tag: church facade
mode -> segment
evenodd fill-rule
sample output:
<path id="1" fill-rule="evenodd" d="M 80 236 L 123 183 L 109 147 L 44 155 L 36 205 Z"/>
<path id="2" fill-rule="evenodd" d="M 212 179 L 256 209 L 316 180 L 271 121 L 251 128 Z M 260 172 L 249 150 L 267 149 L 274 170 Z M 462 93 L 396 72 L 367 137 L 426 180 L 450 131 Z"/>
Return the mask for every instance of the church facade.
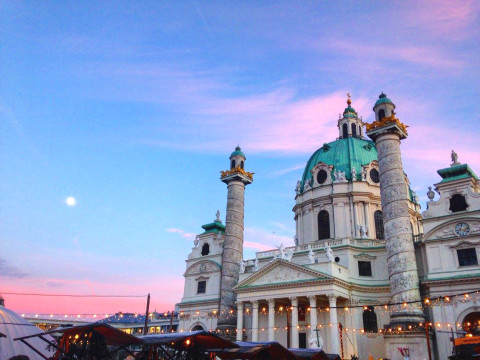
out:
<path id="1" fill-rule="evenodd" d="M 231 330 L 237 340 L 260 341 L 276 341 L 290 348 L 321 347 L 328 353 L 338 353 L 344 358 L 356 355 L 365 360 L 370 355 L 376 358 L 402 358 L 400 353 L 386 354 L 384 342 L 388 334 L 392 311 L 387 247 L 384 229 L 377 148 L 373 141 L 364 138 L 364 124 L 348 99 L 346 108 L 337 123 L 339 138 L 323 145 L 308 160 L 302 178 L 296 183 L 294 217 L 296 224 L 295 246 L 286 248 L 282 245 L 275 249 L 256 253 L 255 258 L 242 260 L 239 265 L 238 283 L 232 288 L 236 294 L 236 308 L 220 307 L 225 228 L 219 216 L 211 223 L 201 226 L 205 231 L 196 237 L 194 246 L 187 260 L 184 295 L 179 305 L 181 330 L 216 330 L 218 317 L 236 319 L 236 329 Z M 425 307 L 426 321 L 432 323 L 433 351 L 436 359 L 447 359 L 452 352 L 449 331 L 473 333 L 480 322 L 480 311 L 476 301 L 479 294 L 468 294 L 480 288 L 480 267 L 478 263 L 480 243 L 480 184 L 474 172 L 452 155 L 453 165 L 437 171 L 442 179 L 434 188 L 440 197 L 437 201 L 432 190 L 428 192 L 427 210 L 421 215 L 417 195 L 411 190 L 408 178 L 404 173 L 404 192 L 408 198 L 408 215 L 415 253 L 422 298 L 443 298 Z M 395 104 L 382 93 L 374 106 L 377 121 L 395 117 Z M 237 148 L 230 158 L 232 162 L 228 174 L 244 171 L 246 156 Z M 406 302 L 401 305 L 408 309 L 412 304 Z"/>

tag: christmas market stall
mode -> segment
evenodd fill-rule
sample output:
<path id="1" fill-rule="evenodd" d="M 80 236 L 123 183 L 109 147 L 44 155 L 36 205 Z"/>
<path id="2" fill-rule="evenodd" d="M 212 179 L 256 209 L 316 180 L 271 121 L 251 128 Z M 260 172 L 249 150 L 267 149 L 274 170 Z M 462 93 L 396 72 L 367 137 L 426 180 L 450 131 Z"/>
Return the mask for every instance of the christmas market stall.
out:
<path id="1" fill-rule="evenodd" d="M 140 337 L 144 344 L 142 352 L 137 355 L 137 359 L 154 360 L 160 359 L 177 360 L 177 359 L 188 360 L 215 359 L 214 351 L 208 349 L 218 349 L 222 350 L 228 348 L 237 348 L 240 346 L 213 333 L 204 331 L 193 331 L 187 332 L 147 335 Z"/>
<path id="2" fill-rule="evenodd" d="M 319 349 L 289 349 L 298 359 L 307 360 L 341 360 L 340 356 L 336 354 L 326 354 L 323 350 Z"/>
<path id="3" fill-rule="evenodd" d="M 135 357 L 133 352 L 129 348 L 132 346 L 140 346 L 144 343 L 136 337 L 128 334 L 109 325 L 93 323 L 94 324 L 75 326 L 62 329 L 55 329 L 44 334 L 60 334 L 61 336 L 57 342 L 50 341 L 40 334 L 21 337 L 14 340 L 25 342 L 29 339 L 34 337 L 38 337 L 47 343 L 52 348 L 56 351 L 54 356 L 50 359 L 58 360 L 71 359 L 95 360 L 122 359 L 128 355 Z M 118 356 L 121 351 L 125 356 Z"/>
<path id="4" fill-rule="evenodd" d="M 223 360 L 226 359 L 252 359 L 265 360 L 269 359 L 284 360 L 297 360 L 297 357 L 290 351 L 277 342 L 235 342 L 240 347 L 234 348 L 230 348 L 211 350 L 217 357 Z"/>

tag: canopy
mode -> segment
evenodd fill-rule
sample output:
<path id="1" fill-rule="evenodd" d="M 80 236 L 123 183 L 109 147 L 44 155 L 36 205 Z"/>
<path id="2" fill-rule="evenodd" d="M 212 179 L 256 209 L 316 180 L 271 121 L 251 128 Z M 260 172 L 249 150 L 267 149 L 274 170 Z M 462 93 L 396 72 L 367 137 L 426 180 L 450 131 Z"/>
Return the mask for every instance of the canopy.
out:
<path id="1" fill-rule="evenodd" d="M 240 347 L 238 348 L 221 349 L 211 350 L 209 351 L 215 352 L 216 356 L 222 359 L 247 359 L 268 358 L 282 360 L 296 360 L 297 358 L 292 352 L 285 348 L 277 342 L 235 342 Z"/>
<path id="2" fill-rule="evenodd" d="M 48 357 L 53 355 L 53 351 L 47 349 L 48 344 L 41 340 L 37 335 L 43 336 L 45 333 L 33 324 L 24 319 L 13 311 L 6 308 L 0 305 L 0 354 L 2 359 L 8 359 L 11 357 L 18 355 L 24 355 L 30 357 L 28 358 L 36 359 L 40 356 Z M 15 338 L 29 336 L 33 335 L 35 338 L 30 340 L 26 343 L 18 341 L 14 341 Z M 33 346 L 39 353 L 38 353 L 29 346 Z M 51 337 L 47 336 L 45 337 L 51 340 Z"/>
<path id="3" fill-rule="evenodd" d="M 240 347 L 234 343 L 219 336 L 213 333 L 202 330 L 198 331 L 184 332 L 176 333 L 156 334 L 141 336 L 140 338 L 144 343 L 146 345 L 165 345 L 177 349 L 187 347 L 191 345 L 205 349 L 211 349 L 235 348 Z"/>
<path id="4" fill-rule="evenodd" d="M 340 360 L 342 359 L 338 356 L 340 355 L 332 354 L 326 354 L 323 350 L 319 349 L 289 349 L 292 353 L 296 355 L 297 358 L 301 359 L 322 360 Z"/>

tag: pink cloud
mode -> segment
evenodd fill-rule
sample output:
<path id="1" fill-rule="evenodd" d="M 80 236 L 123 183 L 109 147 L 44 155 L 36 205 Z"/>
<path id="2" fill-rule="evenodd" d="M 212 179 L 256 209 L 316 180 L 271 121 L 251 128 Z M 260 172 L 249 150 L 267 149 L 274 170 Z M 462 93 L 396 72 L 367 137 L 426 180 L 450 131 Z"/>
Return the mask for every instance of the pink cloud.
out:
<path id="1" fill-rule="evenodd" d="M 194 238 L 196 235 L 197 234 L 185 232 L 184 230 L 176 228 L 167 228 L 166 231 L 171 233 L 175 233 L 179 234 L 183 237 L 190 240 Z"/>
<path id="2" fill-rule="evenodd" d="M 424 0 L 418 1 L 410 2 L 406 10 L 403 15 L 404 23 L 412 27 L 423 29 L 433 35 L 439 37 L 444 41 L 449 39 L 454 40 L 459 40 L 471 36 L 471 31 L 472 27 L 478 26 L 478 22 L 480 7 L 480 3 L 475 0 L 456 1 L 438 0 Z"/>

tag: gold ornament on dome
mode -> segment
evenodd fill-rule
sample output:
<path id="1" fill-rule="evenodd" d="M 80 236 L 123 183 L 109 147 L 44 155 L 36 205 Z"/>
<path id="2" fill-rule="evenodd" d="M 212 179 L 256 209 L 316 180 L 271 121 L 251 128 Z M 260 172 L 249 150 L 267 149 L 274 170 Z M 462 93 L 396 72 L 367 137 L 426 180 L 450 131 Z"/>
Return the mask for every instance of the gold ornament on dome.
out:
<path id="1" fill-rule="evenodd" d="M 247 172 L 239 166 L 237 166 L 237 167 L 230 170 L 225 171 L 221 171 L 221 178 L 236 174 L 240 174 L 245 176 L 250 179 L 253 180 L 253 174 L 255 174 L 251 172 Z"/>
<path id="2" fill-rule="evenodd" d="M 365 123 L 367 132 L 373 130 L 392 124 L 397 124 L 401 130 L 407 133 L 407 128 L 408 126 L 402 123 L 399 119 L 395 117 L 396 113 L 392 110 L 392 115 L 388 117 L 384 117 L 380 120 L 379 121 L 375 121 L 372 123 Z"/>

